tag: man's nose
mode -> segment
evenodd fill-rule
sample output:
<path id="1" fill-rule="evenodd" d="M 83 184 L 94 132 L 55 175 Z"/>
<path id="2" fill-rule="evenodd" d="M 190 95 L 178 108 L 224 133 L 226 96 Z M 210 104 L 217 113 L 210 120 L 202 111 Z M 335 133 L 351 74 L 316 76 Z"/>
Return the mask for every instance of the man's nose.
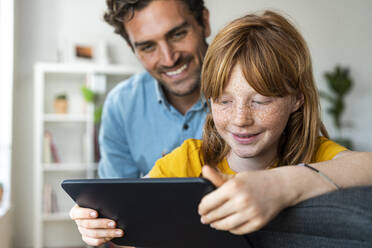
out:
<path id="1" fill-rule="evenodd" d="M 249 104 L 236 104 L 234 107 L 233 113 L 232 114 L 231 119 L 234 125 L 239 126 L 248 126 L 253 124 L 254 122 L 254 120 L 252 110 Z"/>
<path id="2" fill-rule="evenodd" d="M 160 46 L 160 61 L 162 66 L 170 67 L 174 66 L 177 61 L 179 58 L 179 53 L 175 51 L 174 47 L 170 44 L 169 43 L 165 43 Z"/>

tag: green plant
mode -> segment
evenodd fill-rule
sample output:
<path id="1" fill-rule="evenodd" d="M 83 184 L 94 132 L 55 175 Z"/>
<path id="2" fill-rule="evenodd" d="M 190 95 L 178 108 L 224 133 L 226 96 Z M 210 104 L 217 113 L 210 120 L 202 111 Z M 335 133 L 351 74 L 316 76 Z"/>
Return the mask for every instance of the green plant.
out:
<path id="1" fill-rule="evenodd" d="M 94 117 L 94 121 L 96 124 L 100 123 L 102 114 L 102 107 L 103 106 L 99 105 L 99 98 L 97 94 L 95 93 L 90 89 L 84 85 L 81 87 L 81 91 L 86 102 L 91 103 L 95 105 Z"/>
<path id="2" fill-rule="evenodd" d="M 67 100 L 67 94 L 64 93 L 56 95 L 55 99 L 58 100 Z"/>
<path id="3" fill-rule="evenodd" d="M 103 107 L 102 106 L 98 106 L 98 108 L 97 106 L 94 112 L 94 121 L 95 123 L 99 123 L 101 120 Z"/>
<path id="4" fill-rule="evenodd" d="M 346 94 L 350 92 L 353 86 L 353 82 L 350 76 L 349 68 L 337 65 L 334 70 L 329 72 L 325 72 L 324 76 L 327 82 L 329 88 L 332 92 L 332 95 L 320 90 L 320 95 L 330 103 L 330 107 L 327 109 L 328 113 L 332 116 L 334 124 L 338 133 L 338 137 L 334 138 L 336 142 L 350 149 L 352 148 L 352 142 L 350 139 L 343 137 L 342 133 L 342 129 L 350 125 L 343 122 L 342 117 L 345 110 L 345 98 Z"/>
<path id="5" fill-rule="evenodd" d="M 81 87 L 81 91 L 86 102 L 90 103 L 94 103 L 95 101 L 96 96 L 94 92 L 90 89 L 84 85 Z"/>

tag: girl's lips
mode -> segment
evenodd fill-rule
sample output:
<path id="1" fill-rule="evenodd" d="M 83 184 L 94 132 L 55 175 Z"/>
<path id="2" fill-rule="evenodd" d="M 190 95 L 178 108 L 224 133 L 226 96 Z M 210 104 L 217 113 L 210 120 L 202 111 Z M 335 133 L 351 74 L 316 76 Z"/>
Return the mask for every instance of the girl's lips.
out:
<path id="1" fill-rule="evenodd" d="M 232 135 L 235 141 L 236 141 L 241 144 L 249 144 L 255 142 L 258 138 L 259 133 L 252 135 L 240 135 L 232 133 Z"/>

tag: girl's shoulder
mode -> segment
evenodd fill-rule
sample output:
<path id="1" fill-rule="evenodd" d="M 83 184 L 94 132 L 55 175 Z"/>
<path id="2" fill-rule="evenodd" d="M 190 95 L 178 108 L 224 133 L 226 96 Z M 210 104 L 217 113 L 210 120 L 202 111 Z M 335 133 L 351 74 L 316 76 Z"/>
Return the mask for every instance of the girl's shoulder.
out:
<path id="1" fill-rule="evenodd" d="M 197 139 L 188 139 L 180 146 L 165 156 L 159 159 L 149 174 L 150 177 L 199 177 L 201 173 L 201 168 L 203 164 L 203 160 L 201 154 L 201 149 L 202 141 Z"/>
<path id="2" fill-rule="evenodd" d="M 319 143 L 318 148 L 314 157 L 314 161 L 311 162 L 320 162 L 330 160 L 334 158 L 337 154 L 343 151 L 347 150 L 348 149 L 344 147 L 331 140 L 326 138 L 327 137 L 320 136 L 318 141 Z"/>

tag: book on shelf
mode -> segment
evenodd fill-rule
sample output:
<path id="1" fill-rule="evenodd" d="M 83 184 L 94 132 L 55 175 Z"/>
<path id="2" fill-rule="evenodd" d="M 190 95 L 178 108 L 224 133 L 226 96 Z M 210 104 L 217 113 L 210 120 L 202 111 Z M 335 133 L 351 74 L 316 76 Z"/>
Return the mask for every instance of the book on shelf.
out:
<path id="1" fill-rule="evenodd" d="M 43 212 L 48 214 L 49 213 L 55 213 L 59 212 L 58 204 L 57 199 L 56 193 L 50 184 L 44 184 L 43 201 Z"/>
<path id="2" fill-rule="evenodd" d="M 51 143 L 50 139 L 51 139 L 50 135 L 46 132 L 45 134 L 44 132 L 43 143 L 43 162 L 46 163 L 51 163 L 52 158 L 51 155 L 50 143 Z"/>
<path id="3" fill-rule="evenodd" d="M 4 187 L 2 182 L 0 180 L 0 206 L 1 206 L 3 198 L 4 192 Z"/>
<path id="4" fill-rule="evenodd" d="M 47 131 L 46 130 L 44 134 L 43 149 L 43 159 L 44 163 L 60 163 L 61 161 L 59 154 L 52 135 L 51 132 Z"/>

